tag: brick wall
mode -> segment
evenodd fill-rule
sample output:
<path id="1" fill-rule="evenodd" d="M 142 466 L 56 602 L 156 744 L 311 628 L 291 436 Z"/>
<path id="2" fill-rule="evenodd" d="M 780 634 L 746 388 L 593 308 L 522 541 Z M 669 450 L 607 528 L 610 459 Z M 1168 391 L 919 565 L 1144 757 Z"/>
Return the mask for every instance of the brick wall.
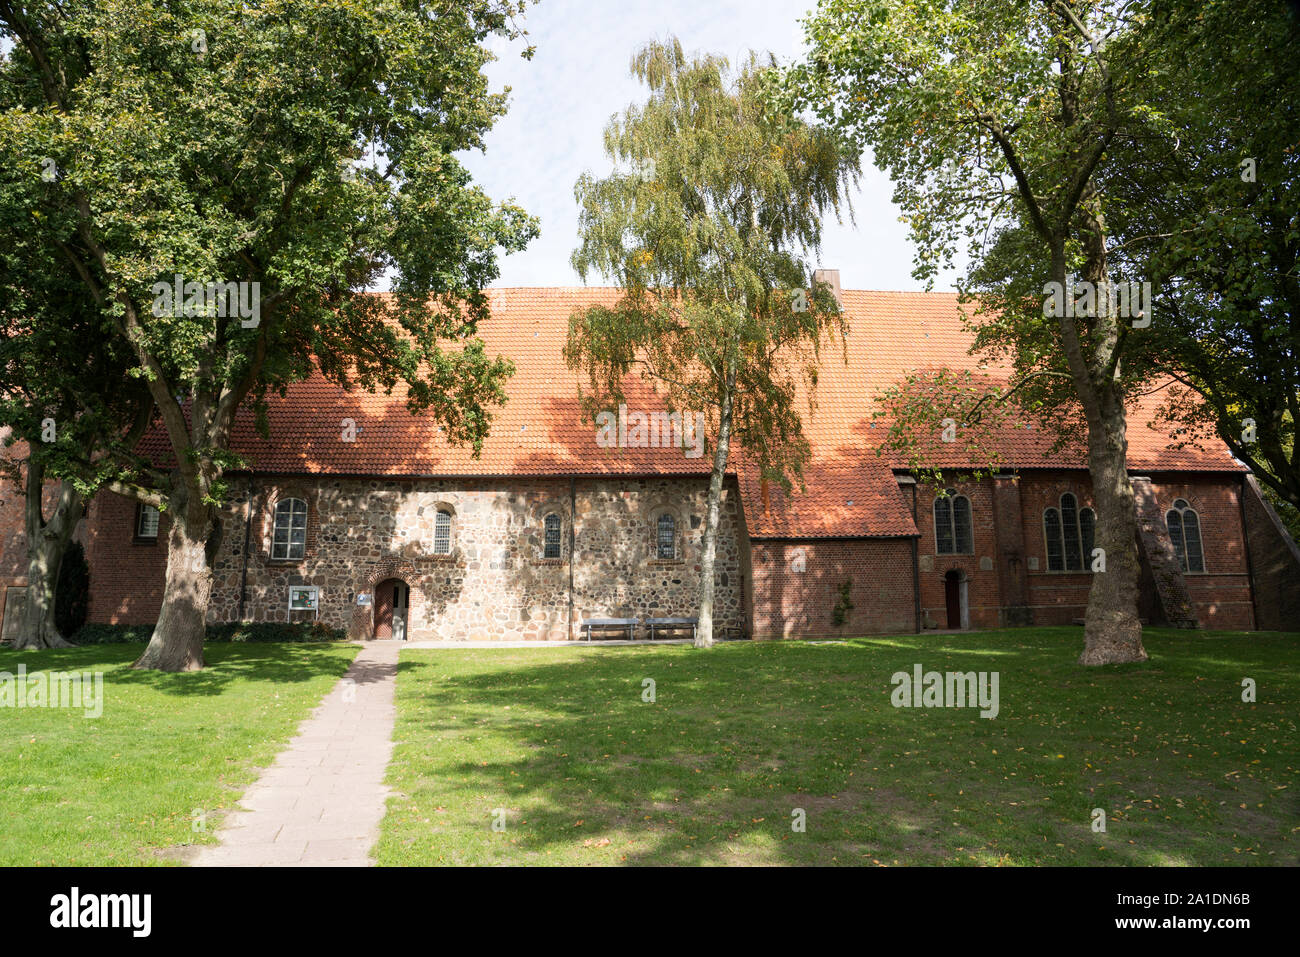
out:
<path id="1" fill-rule="evenodd" d="M 1258 627 L 1268 630 L 1295 630 L 1300 627 L 1300 552 L 1271 508 L 1262 497 L 1252 477 L 1244 489 L 1245 516 L 1251 563 L 1255 578 Z"/>
<path id="2" fill-rule="evenodd" d="M 157 540 L 141 541 L 135 538 L 137 501 L 109 492 L 100 492 L 91 502 L 87 525 L 86 552 L 91 571 L 90 598 L 87 621 L 94 623 L 125 624 L 151 624 L 155 622 L 161 606 L 167 551 L 166 540 L 170 522 L 167 512 L 161 512 Z"/>
<path id="3" fill-rule="evenodd" d="M 1029 605 L 1024 532 L 1022 517 L 1023 506 L 1018 475 L 998 475 L 991 478 L 995 550 L 994 562 L 997 573 L 1000 601 L 1000 624 L 1007 626 L 1032 624 L 1033 615 Z"/>
<path id="4" fill-rule="evenodd" d="M 24 515 L 25 496 L 20 486 L 0 475 L 0 623 L 4 620 L 5 608 L 10 595 L 10 588 L 17 589 L 26 585 L 27 566 Z M 18 610 L 22 605 L 14 605 Z"/>
<path id="5" fill-rule="evenodd" d="M 1237 476 L 1209 477 L 1189 477 L 1176 473 L 1152 474 L 1153 487 L 1162 510 L 1168 510 L 1175 499 L 1184 498 L 1198 514 L 1204 555 L 1205 573 L 1185 573 L 1187 588 L 1200 628 L 1250 630 L 1255 628 L 1252 592 L 1249 577 Z"/>
<path id="6" fill-rule="evenodd" d="M 1036 471 L 1021 474 L 1020 486 L 1022 535 L 1025 546 L 1028 604 L 1035 624 L 1042 625 L 1068 624 L 1084 615 L 1092 582 L 1092 572 L 1064 571 L 1049 571 L 1047 559 L 1044 514 L 1049 507 L 1059 508 L 1061 496 L 1069 492 L 1076 497 L 1079 509 L 1096 507 L 1087 473 Z"/>
<path id="7" fill-rule="evenodd" d="M 0 622 L 3 622 L 11 589 L 21 589 L 27 585 L 27 541 L 25 529 L 25 494 L 23 488 L 0 473 Z M 43 507 L 47 516 L 56 503 L 59 489 L 59 482 L 46 482 L 43 491 Z M 7 450 L 0 450 L 0 456 L 10 459 L 20 458 L 26 455 L 26 445 L 17 444 Z M 74 530 L 73 539 L 86 545 L 88 523 L 82 519 Z"/>
<path id="8" fill-rule="evenodd" d="M 946 597 L 947 579 L 950 572 L 966 583 L 968 624 L 973 628 L 993 628 L 999 626 L 1001 605 L 992 486 L 990 482 L 974 483 L 954 479 L 948 487 L 956 494 L 967 497 L 971 505 L 972 550 L 964 554 L 939 554 L 936 532 L 934 504 L 938 494 L 927 486 L 917 486 L 917 526 L 920 533 L 918 556 L 923 628 L 961 628 L 961 622 L 949 622 Z"/>
<path id="9" fill-rule="evenodd" d="M 911 545 L 910 539 L 876 539 L 872 540 L 824 540 L 795 542 L 756 540 L 751 543 L 753 567 L 752 636 L 758 639 L 799 637 L 849 637 L 863 634 L 909 632 L 915 631 Z M 844 583 L 851 583 L 848 594 L 852 606 L 843 625 L 836 625 L 832 619 Z"/>
<path id="10" fill-rule="evenodd" d="M 1188 591 L 1201 628 L 1252 629 L 1253 614 L 1234 476 L 1194 476 L 1152 473 L 1152 489 L 1163 513 L 1178 498 L 1186 498 L 1199 513 L 1206 572 L 1186 574 Z M 1036 624 L 1067 624 L 1084 616 L 1093 573 L 1048 571 L 1043 518 L 1046 507 L 1059 505 L 1060 496 L 1067 491 L 1076 495 L 1080 509 L 1095 506 L 1087 473 L 1039 471 L 1022 473 L 1020 482 L 1030 607 Z M 1148 600 L 1143 607 L 1154 610 L 1155 605 Z"/>

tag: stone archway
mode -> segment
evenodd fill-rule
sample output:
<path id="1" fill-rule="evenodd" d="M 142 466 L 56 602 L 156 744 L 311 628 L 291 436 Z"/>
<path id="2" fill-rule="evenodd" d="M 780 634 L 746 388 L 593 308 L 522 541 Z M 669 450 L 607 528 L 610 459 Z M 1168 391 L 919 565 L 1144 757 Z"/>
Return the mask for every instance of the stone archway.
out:
<path id="1" fill-rule="evenodd" d="M 393 640 L 402 641 L 409 640 L 411 620 L 410 613 L 411 586 L 402 578 L 387 578 L 375 585 L 372 603 L 374 622 L 374 640 Z"/>
<path id="2" fill-rule="evenodd" d="M 376 588 L 382 583 L 386 583 L 391 579 L 396 579 L 410 587 L 410 605 L 413 612 L 416 602 L 416 585 L 420 577 L 414 566 L 409 562 L 399 559 L 386 559 L 371 566 L 366 575 L 358 581 L 355 593 L 358 599 L 366 595 L 365 604 L 354 604 L 348 635 L 351 640 L 373 640 L 378 637 L 376 633 Z M 411 619 L 408 617 L 407 632 L 409 638 Z"/>

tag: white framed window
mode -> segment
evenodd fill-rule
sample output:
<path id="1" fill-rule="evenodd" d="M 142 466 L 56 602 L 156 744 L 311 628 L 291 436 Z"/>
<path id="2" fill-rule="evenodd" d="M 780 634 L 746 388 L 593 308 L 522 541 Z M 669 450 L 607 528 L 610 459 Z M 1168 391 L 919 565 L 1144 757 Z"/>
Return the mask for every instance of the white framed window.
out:
<path id="1" fill-rule="evenodd" d="M 452 517 L 450 511 L 445 509 L 440 509 L 435 513 L 433 552 L 438 555 L 451 555 L 451 537 Z"/>
<path id="2" fill-rule="evenodd" d="M 278 502 L 275 509 L 271 558 L 275 560 L 289 560 L 300 559 L 305 556 L 305 549 L 307 518 L 307 504 L 304 500 L 296 498 L 287 498 Z"/>
<path id="3" fill-rule="evenodd" d="M 140 503 L 137 510 L 135 538 L 145 540 L 156 540 L 159 532 L 160 514 L 158 509 L 154 506 Z"/>
<path id="4" fill-rule="evenodd" d="M 1166 524 L 1179 564 L 1184 572 L 1204 572 L 1205 568 L 1200 526 L 1198 514 L 1185 499 L 1180 498 L 1175 500 L 1172 507 L 1166 514 Z"/>
<path id="5" fill-rule="evenodd" d="M 560 516 L 555 513 L 549 513 L 544 517 L 543 524 L 544 539 L 543 544 L 543 559 L 558 559 L 562 557 L 562 522 Z"/>

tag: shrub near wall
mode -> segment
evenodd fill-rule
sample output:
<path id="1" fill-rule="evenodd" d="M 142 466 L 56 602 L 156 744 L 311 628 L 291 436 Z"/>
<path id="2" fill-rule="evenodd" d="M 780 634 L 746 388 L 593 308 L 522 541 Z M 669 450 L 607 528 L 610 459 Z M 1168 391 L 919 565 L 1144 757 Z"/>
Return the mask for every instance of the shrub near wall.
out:
<path id="1" fill-rule="evenodd" d="M 257 622 L 253 623 L 227 623 L 208 626 L 206 637 L 207 642 L 263 643 L 272 642 L 302 643 L 346 640 L 346 631 L 317 622 L 286 623 L 282 622 Z M 83 627 L 71 640 L 77 645 L 148 642 L 153 630 L 153 625 L 119 625 L 91 624 Z"/>

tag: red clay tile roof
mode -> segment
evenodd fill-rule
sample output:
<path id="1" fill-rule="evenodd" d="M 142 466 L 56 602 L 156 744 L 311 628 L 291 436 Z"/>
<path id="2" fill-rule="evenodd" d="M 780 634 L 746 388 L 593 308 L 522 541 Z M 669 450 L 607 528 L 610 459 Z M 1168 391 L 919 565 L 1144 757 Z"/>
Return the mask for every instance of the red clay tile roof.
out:
<path id="1" fill-rule="evenodd" d="M 739 482 L 749 535 L 756 538 L 818 538 L 911 536 L 917 533 L 908 505 L 893 472 L 883 460 L 873 455 L 858 462 L 814 460 L 806 471 L 803 491 L 796 487 L 788 497 L 774 482 L 764 486 L 753 469 L 740 467 Z"/>
<path id="2" fill-rule="evenodd" d="M 833 424 L 820 426 L 825 438 L 832 433 L 851 450 L 875 450 L 884 434 L 884 422 L 871 423 L 872 395 L 896 383 L 912 371 L 945 367 L 976 371 L 976 358 L 967 353 L 973 336 L 962 325 L 956 294 L 844 291 L 844 308 L 850 324 L 847 367 L 838 360 L 825 362 L 818 387 L 818 405 L 840 407 L 847 413 Z M 1128 416 L 1129 467 L 1146 470 L 1241 471 L 1245 468 L 1232 458 L 1225 444 L 1216 439 L 1198 448 L 1173 449 L 1168 431 L 1150 426 L 1165 394 L 1157 391 L 1136 401 Z M 1039 430 L 1005 427 L 987 445 L 996 446 L 1008 468 L 1086 468 L 1086 451 L 1081 448 L 1051 452 L 1054 436 Z M 941 443 L 937 436 L 929 449 L 934 465 L 957 468 L 980 464 L 961 442 Z M 1010 368 L 990 362 L 984 372 L 991 377 L 1009 378 Z M 904 460 L 886 457 L 896 467 L 905 467 Z"/>
<path id="3" fill-rule="evenodd" d="M 699 474 L 711 469 L 711 448 L 700 458 L 686 458 L 680 448 L 605 449 L 597 446 L 595 425 L 580 413 L 577 374 L 567 368 L 560 353 L 574 307 L 615 301 L 619 291 L 609 288 L 513 288 L 493 291 L 493 316 L 478 327 L 489 354 L 511 357 L 517 370 L 507 386 L 510 401 L 497 412 L 479 459 L 468 448 L 448 445 L 430 419 L 409 415 L 401 387 L 390 396 L 344 391 L 319 377 L 291 388 L 288 397 L 271 399 L 269 442 L 255 433 L 251 415 L 240 415 L 232 444 L 262 472 L 404 475 L 619 474 Z M 900 536 L 916 534 L 909 510 L 891 471 L 904 463 L 875 455 L 884 426 L 872 423 L 873 395 L 917 368 L 974 366 L 955 294 L 844 291 L 844 307 L 849 327 L 846 364 L 839 346 L 825 351 L 813 413 L 804 416 L 813 456 L 805 475 L 806 490 L 787 499 L 774 485 L 766 493 L 738 449 L 728 470 L 737 473 L 750 534 L 771 537 Z M 1200 449 L 1170 450 L 1167 435 L 1146 425 L 1160 400 L 1153 395 L 1129 416 L 1130 467 L 1144 469 L 1235 471 L 1242 469 L 1217 440 Z M 1050 453 L 1051 435 L 1007 428 L 997 442 L 1010 468 L 1084 468 L 1086 460 L 1078 450 Z M 665 407 L 651 388 L 638 380 L 627 384 L 628 409 L 657 410 Z M 936 464 L 955 467 L 974 465 L 962 444 L 936 445 Z M 342 419 L 353 418 L 359 430 L 355 442 L 342 442 Z"/>
<path id="4" fill-rule="evenodd" d="M 680 448 L 601 448 L 597 443 L 597 427 L 588 416 L 584 420 L 578 393 L 579 375 L 567 368 L 560 352 L 567 336 L 569 315 L 575 306 L 616 302 L 617 289 L 543 288 L 493 291 L 493 317 L 478 327 L 489 356 L 504 355 L 513 361 L 517 370 L 507 383 L 508 403 L 494 410 L 490 433 L 477 460 L 471 447 L 448 444 L 431 418 L 413 416 L 405 409 L 406 389 L 401 385 L 390 395 L 345 391 L 319 376 L 291 388 L 287 397 L 270 399 L 270 441 L 256 434 L 251 415 L 238 418 L 231 445 L 252 460 L 258 471 L 406 475 L 616 474 L 707 474 L 711 469 L 711 454 L 689 459 Z M 626 385 L 628 411 L 665 410 L 664 401 L 639 379 Z M 341 419 L 352 418 L 357 427 L 356 442 L 342 442 Z"/>

